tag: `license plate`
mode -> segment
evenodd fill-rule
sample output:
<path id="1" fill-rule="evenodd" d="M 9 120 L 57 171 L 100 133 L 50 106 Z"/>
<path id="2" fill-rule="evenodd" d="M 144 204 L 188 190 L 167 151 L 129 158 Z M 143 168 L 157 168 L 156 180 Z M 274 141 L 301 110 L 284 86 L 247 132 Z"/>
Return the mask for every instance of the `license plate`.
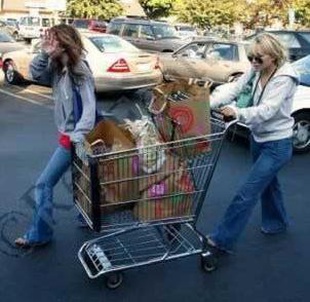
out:
<path id="1" fill-rule="evenodd" d="M 137 67 L 138 71 L 141 72 L 145 72 L 150 70 L 151 68 L 151 64 L 147 63 L 143 64 L 138 64 Z"/>

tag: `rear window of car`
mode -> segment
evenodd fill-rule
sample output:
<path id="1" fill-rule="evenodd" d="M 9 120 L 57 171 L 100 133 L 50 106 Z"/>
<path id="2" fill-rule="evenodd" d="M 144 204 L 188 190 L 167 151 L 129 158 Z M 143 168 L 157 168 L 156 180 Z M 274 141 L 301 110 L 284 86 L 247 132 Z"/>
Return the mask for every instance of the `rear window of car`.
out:
<path id="1" fill-rule="evenodd" d="M 127 52 L 125 51 L 132 52 L 139 52 L 139 51 L 135 46 L 128 42 L 116 36 L 99 36 L 97 37 L 93 37 L 89 38 L 92 43 L 102 52 Z"/>
<path id="2" fill-rule="evenodd" d="M 88 20 L 74 20 L 73 22 L 73 26 L 77 28 L 81 28 L 86 29 L 88 28 L 88 24 L 89 24 Z"/>
<path id="3" fill-rule="evenodd" d="M 14 39 L 8 35 L 8 34 L 4 32 L 0 32 L 0 42 L 14 42 Z"/>

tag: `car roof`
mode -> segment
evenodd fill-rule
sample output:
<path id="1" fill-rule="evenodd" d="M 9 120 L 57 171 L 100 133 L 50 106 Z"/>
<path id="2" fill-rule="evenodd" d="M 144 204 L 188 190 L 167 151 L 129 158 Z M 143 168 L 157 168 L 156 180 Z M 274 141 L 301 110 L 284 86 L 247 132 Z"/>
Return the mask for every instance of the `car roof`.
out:
<path id="1" fill-rule="evenodd" d="M 102 37 L 111 36 L 115 37 L 120 38 L 120 37 L 110 34 L 97 32 L 85 30 L 86 31 L 79 31 L 82 37 L 83 36 L 88 38 L 95 37 L 100 37 L 100 36 Z"/>
<path id="2" fill-rule="evenodd" d="M 112 23 L 127 23 L 136 24 L 159 25 L 164 25 L 173 26 L 165 21 L 161 21 L 148 19 L 142 18 L 134 18 L 120 17 L 116 17 L 109 22 Z"/>

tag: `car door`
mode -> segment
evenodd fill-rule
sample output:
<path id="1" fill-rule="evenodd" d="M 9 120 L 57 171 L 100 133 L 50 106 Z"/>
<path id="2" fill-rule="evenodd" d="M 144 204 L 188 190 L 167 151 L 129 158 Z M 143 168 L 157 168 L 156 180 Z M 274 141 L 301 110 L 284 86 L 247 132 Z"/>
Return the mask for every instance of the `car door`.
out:
<path id="1" fill-rule="evenodd" d="M 165 76 L 175 78 L 201 78 L 205 75 L 205 71 L 201 67 L 201 63 L 203 62 L 205 54 L 206 44 L 202 42 L 193 42 L 180 49 L 176 52 L 172 54 L 162 54 L 161 57 L 164 67 L 164 72 Z"/>
<path id="2" fill-rule="evenodd" d="M 17 65 L 18 63 L 18 69 L 19 73 L 23 75 L 24 78 L 29 78 L 29 65 L 32 60 L 36 54 L 37 55 L 41 50 L 41 43 L 38 39 L 32 46 L 28 48 L 14 60 L 18 60 Z"/>
<path id="3" fill-rule="evenodd" d="M 151 26 L 149 25 L 140 25 L 139 39 L 137 41 L 136 47 L 137 45 L 137 47 L 145 50 L 151 52 L 155 52 L 156 46 L 156 42 L 154 33 Z"/>
<path id="4" fill-rule="evenodd" d="M 213 42 L 209 44 L 207 50 L 205 59 L 201 65 L 201 69 L 205 70 L 208 76 L 216 82 L 219 83 L 223 83 L 227 82 L 230 75 L 242 72 L 244 72 L 249 62 L 241 62 L 238 53 L 238 48 L 236 44 L 232 43 Z"/>

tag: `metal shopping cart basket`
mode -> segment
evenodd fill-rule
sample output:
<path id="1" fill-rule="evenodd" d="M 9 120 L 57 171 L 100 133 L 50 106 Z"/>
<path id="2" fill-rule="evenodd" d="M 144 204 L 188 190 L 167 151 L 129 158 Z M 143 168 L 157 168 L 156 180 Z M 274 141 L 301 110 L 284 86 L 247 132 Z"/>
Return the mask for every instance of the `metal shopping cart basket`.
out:
<path id="1" fill-rule="evenodd" d="M 228 124 L 220 120 L 211 118 L 211 132 L 207 135 L 196 137 L 176 140 L 145 147 L 84 157 L 73 147 L 73 189 L 75 202 L 77 207 L 92 230 L 101 233 L 99 238 L 84 242 L 77 255 L 90 279 L 102 275 L 106 275 L 106 285 L 110 288 L 116 288 L 122 283 L 124 270 L 131 268 L 170 260 L 196 254 L 201 254 L 201 263 L 204 270 L 208 271 L 213 269 L 206 261 L 205 237 L 197 231 L 195 225 L 205 199 L 208 188 L 218 160 L 223 140 Z M 145 160 L 155 159 L 157 164 L 161 162 L 160 167 L 155 172 L 147 173 L 143 166 Z"/>

